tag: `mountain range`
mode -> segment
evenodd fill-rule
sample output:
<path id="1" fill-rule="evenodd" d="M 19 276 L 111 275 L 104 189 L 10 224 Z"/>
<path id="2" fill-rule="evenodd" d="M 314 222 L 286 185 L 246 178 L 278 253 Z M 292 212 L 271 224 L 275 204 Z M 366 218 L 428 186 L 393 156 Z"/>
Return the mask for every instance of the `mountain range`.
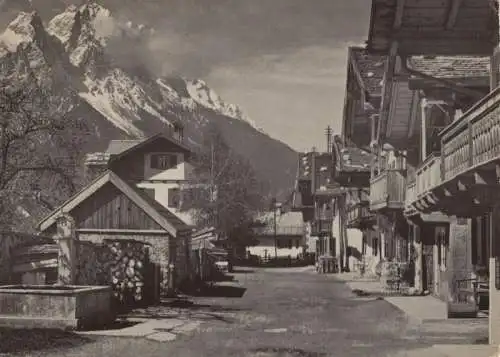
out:
<path id="1" fill-rule="evenodd" d="M 147 62 L 152 57 L 146 46 L 153 36 L 157 36 L 153 27 L 134 23 L 131 19 L 116 18 L 110 10 L 94 2 L 86 2 L 82 5 L 68 5 L 66 1 L 54 0 L 46 1 L 0 0 L 0 25 L 8 21 L 5 30 L 0 36 L 0 77 L 14 78 L 28 74 L 36 77 L 54 95 L 59 96 L 71 105 L 73 115 L 83 116 L 91 129 L 92 137 L 86 151 L 103 150 L 111 139 L 126 139 L 146 137 L 168 129 L 175 123 L 182 123 L 188 146 L 196 147 L 201 141 L 201 136 L 209 123 L 216 124 L 231 148 L 248 159 L 260 178 L 269 183 L 274 195 L 283 201 L 292 190 L 296 173 L 297 153 L 284 143 L 272 138 L 254 124 L 240 107 L 227 103 L 201 79 L 188 79 L 179 74 L 156 73 Z M 133 52 L 124 50 L 128 48 L 135 48 Z"/>

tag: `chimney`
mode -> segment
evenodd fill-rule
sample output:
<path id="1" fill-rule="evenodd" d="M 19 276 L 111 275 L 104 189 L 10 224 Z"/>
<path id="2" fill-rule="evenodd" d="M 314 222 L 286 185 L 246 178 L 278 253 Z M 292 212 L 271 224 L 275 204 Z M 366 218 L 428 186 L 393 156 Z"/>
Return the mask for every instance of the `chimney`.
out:
<path id="1" fill-rule="evenodd" d="M 97 152 L 95 153 L 90 153 L 85 156 L 84 167 L 85 174 L 85 178 L 89 181 L 93 180 L 107 170 L 110 157 L 109 153 Z"/>

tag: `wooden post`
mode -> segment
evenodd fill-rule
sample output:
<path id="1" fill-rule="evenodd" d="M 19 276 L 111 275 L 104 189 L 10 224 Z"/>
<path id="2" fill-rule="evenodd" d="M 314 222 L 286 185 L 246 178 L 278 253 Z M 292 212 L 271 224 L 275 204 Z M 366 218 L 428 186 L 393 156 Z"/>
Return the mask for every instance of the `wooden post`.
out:
<path id="1" fill-rule="evenodd" d="M 500 345 L 500 291 L 498 288 L 497 280 L 499 280 L 497 267 L 499 256 L 497 239 L 499 225 L 497 221 L 500 217 L 500 203 L 496 203 L 490 214 L 490 232 L 489 236 L 490 240 L 489 279 L 489 344 Z"/>
<path id="2" fill-rule="evenodd" d="M 421 228 L 419 225 L 413 224 L 414 235 L 414 239 L 415 261 L 415 291 L 423 291 L 423 260 L 422 237 Z"/>
<path id="3" fill-rule="evenodd" d="M 424 97 L 421 102 L 421 153 L 422 157 L 421 160 L 422 162 L 426 159 L 427 155 L 427 140 L 426 136 L 427 136 L 426 109 L 428 105 L 427 101 Z"/>
<path id="4" fill-rule="evenodd" d="M 59 246 L 58 261 L 58 284 L 63 285 L 76 285 L 76 281 L 78 264 L 77 257 L 78 259 L 75 226 L 75 222 L 71 216 L 64 214 L 56 220 L 57 228 L 57 233 L 56 240 Z"/>

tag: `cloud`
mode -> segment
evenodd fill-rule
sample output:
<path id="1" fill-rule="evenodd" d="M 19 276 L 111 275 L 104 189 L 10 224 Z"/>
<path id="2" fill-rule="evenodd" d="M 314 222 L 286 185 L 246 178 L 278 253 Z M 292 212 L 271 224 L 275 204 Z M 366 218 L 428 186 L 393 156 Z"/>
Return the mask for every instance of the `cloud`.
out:
<path id="1" fill-rule="evenodd" d="M 313 45 L 322 45 L 326 46 L 345 41 L 353 41 L 365 36 L 366 31 L 356 19 L 367 12 L 367 0 L 310 0 L 245 0 L 241 1 L 227 0 L 153 0 L 141 2 L 141 6 L 132 6 L 132 1 L 103 0 L 103 4 L 110 7 L 114 13 L 137 22 L 143 22 L 155 28 L 157 34 L 148 45 L 153 62 L 162 63 L 161 67 L 168 71 L 178 72 L 190 77 L 204 77 L 215 67 L 227 65 L 249 58 L 275 54 L 280 55 L 285 51 Z"/>

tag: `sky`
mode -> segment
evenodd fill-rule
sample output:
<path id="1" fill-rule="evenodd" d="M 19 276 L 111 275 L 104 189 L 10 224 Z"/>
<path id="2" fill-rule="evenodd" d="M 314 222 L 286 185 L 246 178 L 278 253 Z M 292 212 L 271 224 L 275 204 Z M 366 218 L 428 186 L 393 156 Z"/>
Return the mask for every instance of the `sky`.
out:
<path id="1" fill-rule="evenodd" d="M 347 46 L 364 44 L 368 35 L 370 0 L 168 0 L 171 11 L 154 26 L 164 35 L 152 44 L 159 58 L 164 59 L 161 65 L 165 73 L 177 72 L 181 75 L 204 79 L 225 101 L 239 105 L 250 118 L 268 134 L 283 141 L 298 151 L 310 150 L 313 146 L 325 150 L 326 140 L 324 132 L 327 125 L 331 125 L 336 133 L 340 132 L 346 76 Z"/>

